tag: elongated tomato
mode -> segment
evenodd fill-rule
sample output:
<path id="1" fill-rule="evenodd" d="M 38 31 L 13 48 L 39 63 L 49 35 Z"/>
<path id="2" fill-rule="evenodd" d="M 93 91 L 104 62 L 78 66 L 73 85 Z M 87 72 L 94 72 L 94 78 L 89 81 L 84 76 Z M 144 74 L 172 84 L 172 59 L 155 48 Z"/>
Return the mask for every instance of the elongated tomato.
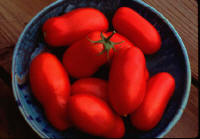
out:
<path id="1" fill-rule="evenodd" d="M 146 67 L 145 72 L 146 80 L 150 79 L 149 78 L 149 72 L 147 68 Z"/>
<path id="2" fill-rule="evenodd" d="M 115 43 L 120 43 L 115 45 L 115 49 L 118 50 L 129 48 L 136 46 L 132 43 L 132 42 L 122 35 L 118 33 L 116 33 L 111 37 L 110 41 L 114 42 Z M 112 33 L 113 32 L 108 32 L 107 34 L 109 37 Z"/>
<path id="3" fill-rule="evenodd" d="M 78 94 L 87 94 L 95 96 L 108 103 L 107 88 L 107 82 L 104 80 L 96 78 L 83 78 L 78 80 L 73 84 L 72 85 L 71 90 L 71 94 L 72 96 Z M 114 126 L 104 135 L 101 135 L 107 138 L 119 138 L 123 137 L 123 136 L 125 132 L 125 127 L 124 123 L 122 119 L 119 115 L 115 114 L 116 115 L 115 122 Z"/>
<path id="4" fill-rule="evenodd" d="M 106 102 L 95 96 L 87 94 L 77 94 L 75 95 L 70 97 L 68 106 L 69 114 L 71 120 L 74 126 L 81 130 L 82 131 L 91 134 L 91 135 L 102 136 L 113 128 L 115 123 L 115 116 L 111 109 L 109 107 Z"/>
<path id="5" fill-rule="evenodd" d="M 131 115 L 131 121 L 133 125 L 137 128 L 141 130 L 145 130 L 146 131 L 151 129 L 155 127 L 161 119 L 165 109 L 169 101 L 169 100 L 173 94 L 175 87 L 175 81 L 173 77 L 168 73 L 164 72 L 160 72 L 162 73 L 159 73 L 150 78 L 147 84 L 146 94 L 144 99 L 142 103 L 138 109 L 134 112 Z"/>
<path id="6" fill-rule="evenodd" d="M 69 45 L 85 36 L 89 33 L 95 31 L 107 31 L 108 27 L 108 21 L 104 14 L 98 10 L 93 8 L 80 8 L 73 10 L 60 16 L 51 18 L 46 21 L 43 26 L 44 39 L 49 45 L 54 47 L 65 46 Z"/>
<path id="7" fill-rule="evenodd" d="M 125 116 L 128 114 L 133 112 L 141 103 L 144 97 L 145 91 L 144 91 L 146 86 L 144 85 L 146 84 L 145 69 L 146 67 L 145 58 L 142 52 L 139 48 L 135 47 L 132 47 L 128 49 L 124 49 L 124 51 L 119 51 L 113 58 L 112 64 L 110 69 L 108 87 L 108 93 L 109 101 L 114 110 L 119 114 L 123 116 Z"/>
<path id="8" fill-rule="evenodd" d="M 125 126 L 123 121 L 121 117 L 117 115 L 116 114 L 116 119 L 114 127 L 107 133 L 104 135 L 104 137 L 109 138 L 122 138 L 124 136 L 125 132 Z"/>
<path id="9" fill-rule="evenodd" d="M 72 44 L 65 52 L 63 56 L 63 63 L 68 73 L 72 76 L 76 78 L 82 78 L 92 76 L 98 69 L 101 66 L 107 62 L 107 58 L 106 53 L 101 54 L 98 54 L 104 50 L 104 45 L 100 43 L 92 43 L 89 39 L 93 41 L 98 41 L 102 39 L 101 36 L 101 32 L 97 31 L 96 31 L 89 34 L 82 39 Z M 107 36 L 104 32 L 103 35 L 107 37 Z M 110 53 L 110 57 L 112 54 L 113 53 Z"/>
<path id="10" fill-rule="evenodd" d="M 158 32 L 154 26 L 144 18 L 135 11 L 133 9 L 126 7 L 120 7 L 116 12 L 113 18 L 112 23 L 114 27 L 119 33 L 123 35 L 127 38 L 135 45 L 141 49 L 144 53 L 145 54 L 152 54 L 156 52 L 160 49 L 161 45 L 161 38 Z"/>
<path id="11" fill-rule="evenodd" d="M 45 111 L 47 117 L 53 126 L 60 130 L 65 130 L 69 125 L 66 118 L 67 116 L 66 107 L 67 109 L 67 103 L 70 92 L 70 83 L 68 77 L 68 75 L 61 63 L 55 56 L 49 53 L 45 52 L 44 52 L 35 57 L 32 61 L 30 67 L 30 75 L 29 73 L 31 87 L 33 94 L 36 98 L 42 105 Z"/>
<path id="12" fill-rule="evenodd" d="M 88 35 L 81 39 L 73 43 L 65 52 L 63 56 L 63 63 L 66 69 L 70 75 L 76 78 L 85 78 L 93 75 L 99 68 L 101 66 L 106 63 L 112 58 L 113 54 L 113 50 L 116 46 L 117 51 L 119 49 L 133 47 L 132 42 L 131 44 L 129 40 L 124 37 L 116 33 L 103 33 L 99 31 L 95 31 L 88 34 Z M 119 44 L 117 43 L 122 42 Z"/>
<path id="13" fill-rule="evenodd" d="M 89 77 L 91 78 L 83 78 L 78 80 L 72 84 L 71 89 L 71 95 L 73 95 L 83 93 L 83 94 L 85 93 L 93 95 L 98 97 L 102 99 L 103 100 L 107 101 L 108 100 L 107 97 L 107 83 L 106 81 L 101 79 L 95 78 Z"/>

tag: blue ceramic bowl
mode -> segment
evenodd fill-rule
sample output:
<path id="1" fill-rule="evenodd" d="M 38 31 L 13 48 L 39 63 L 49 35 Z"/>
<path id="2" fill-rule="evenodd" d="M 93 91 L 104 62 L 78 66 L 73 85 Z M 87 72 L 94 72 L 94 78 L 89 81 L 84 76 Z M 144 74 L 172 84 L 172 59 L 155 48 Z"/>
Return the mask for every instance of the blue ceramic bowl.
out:
<path id="1" fill-rule="evenodd" d="M 65 48 L 60 48 L 56 50 L 49 48 L 44 41 L 41 30 L 42 25 L 48 18 L 60 15 L 73 9 L 80 7 L 93 7 L 102 11 L 108 18 L 111 25 L 111 20 L 114 13 L 117 8 L 123 6 L 129 7 L 135 10 L 156 27 L 160 34 L 162 39 L 162 45 L 160 50 L 155 54 L 150 56 L 146 56 L 147 64 L 150 74 L 150 76 L 163 71 L 171 73 L 175 79 L 176 83 L 176 86 L 174 94 L 170 100 L 163 116 L 161 120 L 157 126 L 151 130 L 146 132 L 139 131 L 131 126 L 130 122 L 126 119 L 124 119 L 126 127 L 126 133 L 124 138 L 131 137 L 139 137 L 143 138 L 156 137 L 162 137 L 167 134 L 180 118 L 188 101 L 191 83 L 191 73 L 189 61 L 186 49 L 180 37 L 174 28 L 170 23 L 163 15 L 153 8 L 140 0 L 119 0 L 105 0 L 100 2 L 93 0 L 59 0 L 44 8 L 40 13 L 35 16 L 25 28 L 19 39 L 14 51 L 12 65 L 12 83 L 14 95 L 21 113 L 27 122 L 40 137 L 49 138 L 59 138 L 63 137 L 67 138 L 88 137 L 93 137 L 74 129 L 68 129 L 67 131 L 61 132 L 52 127 L 50 123 L 47 120 L 43 112 L 42 108 L 32 95 L 28 78 L 29 64 L 34 57 L 43 51 L 49 51 L 56 54 L 60 59 Z M 95 74 L 96 77 L 107 79 L 108 71 L 107 67 L 102 67 L 100 71 Z M 75 81 L 71 77 L 71 82 Z M 112 30 L 112 26 L 110 26 L 110 30 Z"/>

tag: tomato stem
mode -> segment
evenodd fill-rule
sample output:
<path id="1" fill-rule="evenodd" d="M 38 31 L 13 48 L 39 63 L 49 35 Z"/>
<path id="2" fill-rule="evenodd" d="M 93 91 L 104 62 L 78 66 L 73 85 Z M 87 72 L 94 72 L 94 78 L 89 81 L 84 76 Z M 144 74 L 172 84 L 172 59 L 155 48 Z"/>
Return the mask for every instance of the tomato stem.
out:
<path id="1" fill-rule="evenodd" d="M 117 31 L 113 31 L 111 35 L 107 38 L 104 40 L 109 41 L 111 39 L 116 32 Z M 102 32 L 101 34 L 103 35 Z"/>
<path id="2" fill-rule="evenodd" d="M 115 51 L 116 51 L 115 47 L 114 46 L 118 44 L 122 43 L 125 41 L 117 42 L 113 42 L 110 40 L 116 32 L 117 31 L 113 31 L 111 35 L 106 38 L 101 31 L 100 37 L 101 35 L 101 39 L 97 41 L 95 41 L 88 39 L 90 42 L 95 43 L 100 43 L 104 45 L 104 49 L 98 54 L 100 55 L 106 52 L 107 58 L 109 61 L 109 53 L 112 48 L 114 52 Z"/>

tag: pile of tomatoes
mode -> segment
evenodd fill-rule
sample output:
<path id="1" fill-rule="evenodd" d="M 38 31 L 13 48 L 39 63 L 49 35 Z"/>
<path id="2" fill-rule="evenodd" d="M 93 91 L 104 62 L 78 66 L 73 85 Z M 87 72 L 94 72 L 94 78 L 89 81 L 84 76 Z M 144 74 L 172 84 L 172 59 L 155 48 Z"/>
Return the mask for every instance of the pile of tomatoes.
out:
<path id="1" fill-rule="evenodd" d="M 44 52 L 35 57 L 32 61 L 30 67 L 30 82 L 32 91 L 37 100 L 41 103 L 45 112 L 47 118 L 52 125 L 59 130 L 66 130 L 71 127 L 75 127 L 82 131 L 92 135 L 110 138 L 120 138 L 124 136 L 125 130 L 125 126 L 122 117 L 129 118 L 133 126 L 140 130 L 146 131 L 155 127 L 161 119 L 170 98 L 173 94 L 175 87 L 175 80 L 168 72 L 161 72 L 149 77 L 149 73 L 147 68 L 144 54 L 154 54 L 161 48 L 161 38 L 157 30 L 146 20 L 131 8 L 125 7 L 120 7 L 115 13 L 112 20 L 112 25 L 116 31 L 111 32 L 107 32 L 109 26 L 109 22 L 102 12 L 93 8 L 80 8 L 59 16 L 48 19 L 44 24 L 42 29 L 46 43 L 55 48 L 60 47 L 67 47 L 61 61 L 54 55 L 48 52 Z M 110 64 L 108 81 L 93 76 L 103 64 Z M 78 79 L 71 85 L 69 78 L 70 76 Z"/>

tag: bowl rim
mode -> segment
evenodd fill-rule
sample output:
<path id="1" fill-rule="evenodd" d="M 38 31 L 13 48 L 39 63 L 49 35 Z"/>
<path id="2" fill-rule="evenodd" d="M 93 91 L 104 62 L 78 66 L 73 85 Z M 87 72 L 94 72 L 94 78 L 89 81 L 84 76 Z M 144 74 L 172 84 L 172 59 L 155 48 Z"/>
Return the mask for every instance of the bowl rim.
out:
<path id="1" fill-rule="evenodd" d="M 45 7 L 33 17 L 25 27 L 23 31 L 19 37 L 19 38 L 14 49 L 12 61 L 12 70 L 11 68 L 12 75 L 11 73 L 12 81 L 12 86 L 13 92 L 15 99 L 16 103 L 20 97 L 18 97 L 19 91 L 18 93 L 17 86 L 15 83 L 16 82 L 15 71 L 15 61 L 17 54 L 17 52 L 20 46 L 20 44 L 25 34 L 34 22 L 37 19 L 50 9 L 57 5 L 58 4 L 62 2 L 62 0 L 58 0 L 54 2 Z M 49 136 L 43 133 L 41 129 L 39 129 L 37 125 L 33 122 L 29 122 L 31 121 L 27 118 L 28 116 L 28 115 L 24 109 L 25 108 L 21 107 L 18 106 L 19 109 L 21 113 L 25 120 L 28 124 L 35 132 L 38 135 L 42 138 L 50 138 Z"/>
<path id="2" fill-rule="evenodd" d="M 131 0 L 140 4 L 151 11 L 152 12 L 156 14 L 163 22 L 167 24 L 175 36 L 177 38 L 184 56 L 186 67 L 186 80 L 185 93 L 181 103 L 182 103 L 181 107 L 177 112 L 173 118 L 169 123 L 167 127 L 161 133 L 156 136 L 156 138 L 161 138 L 165 136 L 174 126 L 180 119 L 187 104 L 190 92 L 191 84 L 191 69 L 189 59 L 186 48 L 181 38 L 178 33 L 173 26 L 166 17 L 164 17 L 161 13 L 151 6 L 141 0 Z M 45 7 L 33 17 L 25 27 L 18 40 L 14 49 L 12 61 L 12 71 L 11 69 L 12 75 L 12 87 L 15 100 L 16 102 L 19 98 L 18 95 L 19 93 L 17 89 L 17 87 L 15 83 L 16 82 L 15 71 L 15 61 L 17 54 L 17 52 L 20 46 L 20 44 L 25 34 L 31 26 L 35 20 L 45 13 L 46 12 L 58 4 L 64 2 L 64 0 L 58 0 Z M 24 109 L 24 108 L 18 106 L 19 109 L 21 113 L 25 120 L 29 125 L 40 137 L 45 138 L 49 138 L 49 136 L 48 136 L 41 131 L 42 130 L 38 128 L 35 123 L 29 121 L 27 117 L 28 115 Z"/>
<path id="3" fill-rule="evenodd" d="M 163 138 L 175 125 L 180 119 L 186 106 L 187 105 L 190 92 L 191 84 L 191 69 L 189 59 L 187 52 L 187 50 L 181 38 L 178 33 L 174 27 L 169 21 L 167 18 L 154 8 L 141 0 L 133 0 L 131 1 L 135 1 L 144 6 L 157 15 L 160 19 L 167 24 L 175 36 L 178 40 L 179 45 L 180 44 L 183 55 L 185 60 L 186 68 L 186 80 L 185 93 L 183 98 L 182 99 L 182 104 L 180 108 L 177 112 L 173 118 L 169 123 L 167 127 L 165 128 L 163 132 L 162 132 L 155 137 L 159 138 Z"/>

